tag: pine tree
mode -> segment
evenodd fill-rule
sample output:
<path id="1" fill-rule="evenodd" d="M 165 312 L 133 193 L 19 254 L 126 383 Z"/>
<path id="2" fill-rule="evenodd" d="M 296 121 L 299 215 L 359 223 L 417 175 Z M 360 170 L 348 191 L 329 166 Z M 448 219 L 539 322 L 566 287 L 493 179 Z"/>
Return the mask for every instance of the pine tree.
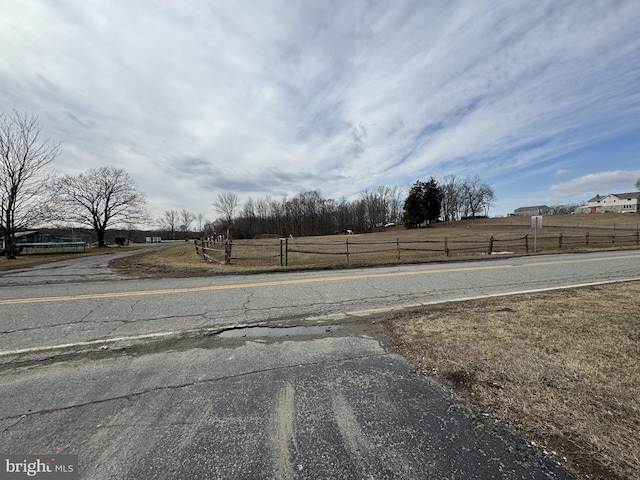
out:
<path id="1" fill-rule="evenodd" d="M 428 182 L 416 181 L 412 186 L 404 205 L 404 223 L 407 228 L 416 228 L 426 222 L 428 224 L 436 220 L 440 217 L 441 205 L 443 194 L 435 179 L 432 176 Z"/>

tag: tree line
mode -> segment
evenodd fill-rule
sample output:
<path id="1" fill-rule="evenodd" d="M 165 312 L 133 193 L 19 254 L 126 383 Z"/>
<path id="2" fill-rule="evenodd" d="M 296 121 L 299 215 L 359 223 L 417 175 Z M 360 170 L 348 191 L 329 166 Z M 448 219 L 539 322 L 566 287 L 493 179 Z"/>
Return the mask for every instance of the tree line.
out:
<path id="1" fill-rule="evenodd" d="M 230 192 L 220 193 L 212 204 L 214 211 L 222 215 L 212 222 L 200 214 L 196 215 L 186 210 L 168 210 L 156 220 L 156 224 L 175 239 L 178 233 L 196 232 L 204 235 L 217 234 L 231 235 L 236 238 L 253 238 L 266 235 L 289 236 L 297 237 L 343 233 L 347 231 L 368 232 L 386 225 L 403 223 L 409 228 L 427 225 L 436 220 L 450 221 L 488 215 L 489 209 L 495 198 L 492 188 L 476 176 L 463 178 L 451 175 L 438 182 L 432 177 L 428 182 L 417 181 L 407 194 L 406 188 L 398 186 L 382 186 L 361 192 L 354 200 L 338 199 L 325 198 L 319 190 L 303 191 L 290 198 L 285 197 L 280 199 L 269 197 L 257 200 L 249 198 L 240 209 L 238 195 Z"/>
<path id="2" fill-rule="evenodd" d="M 460 178 L 450 175 L 438 183 L 433 177 L 427 182 L 416 181 L 407 195 L 405 187 L 393 186 L 382 186 L 361 192 L 354 200 L 337 200 L 325 198 L 319 190 L 301 192 L 290 198 L 274 199 L 269 197 L 259 200 L 249 199 L 236 217 L 232 215 L 237 203 L 224 201 L 224 194 L 219 195 L 218 201 L 214 203 L 219 211 L 226 211 L 226 217 L 217 223 L 230 226 L 233 217 L 233 231 L 235 236 L 253 238 L 261 235 L 276 234 L 280 236 L 305 236 L 341 233 L 348 231 L 367 232 L 386 225 L 403 223 L 410 228 L 426 225 L 437 220 L 451 221 L 488 214 L 489 208 L 495 199 L 492 188 L 477 177 Z M 225 194 L 237 199 L 235 194 Z"/>

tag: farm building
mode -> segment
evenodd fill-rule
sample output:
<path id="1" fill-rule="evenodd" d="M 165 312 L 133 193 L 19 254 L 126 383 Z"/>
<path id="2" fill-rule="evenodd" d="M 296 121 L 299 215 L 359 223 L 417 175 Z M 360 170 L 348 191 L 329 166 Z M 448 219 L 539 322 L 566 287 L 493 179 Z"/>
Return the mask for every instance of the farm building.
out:
<path id="1" fill-rule="evenodd" d="M 600 213 L 609 212 L 622 213 L 631 212 L 636 213 L 640 211 L 639 208 L 640 192 L 630 192 L 632 193 L 609 194 L 605 196 L 597 195 L 588 201 L 587 205 L 576 208 L 575 213 Z"/>
<path id="2" fill-rule="evenodd" d="M 521 207 L 514 210 L 514 216 L 529 216 L 546 215 L 552 212 L 551 208 L 545 205 L 540 205 L 542 206 L 537 206 Z"/>
<path id="3" fill-rule="evenodd" d="M 14 242 L 18 254 L 26 249 L 64 248 L 73 247 L 86 247 L 88 243 L 86 235 L 77 235 L 75 234 L 67 235 L 55 233 L 44 233 L 35 230 L 31 231 L 16 232 L 14 235 Z M 3 235 L 0 239 L 0 251 L 4 251 L 5 247 L 5 239 Z"/>
<path id="4" fill-rule="evenodd" d="M 15 243 L 19 243 L 32 242 L 37 240 L 39 236 L 39 231 L 25 231 L 23 232 L 16 232 L 14 236 Z M 4 236 L 0 236 L 0 250 L 4 250 L 5 246 L 5 240 Z"/>

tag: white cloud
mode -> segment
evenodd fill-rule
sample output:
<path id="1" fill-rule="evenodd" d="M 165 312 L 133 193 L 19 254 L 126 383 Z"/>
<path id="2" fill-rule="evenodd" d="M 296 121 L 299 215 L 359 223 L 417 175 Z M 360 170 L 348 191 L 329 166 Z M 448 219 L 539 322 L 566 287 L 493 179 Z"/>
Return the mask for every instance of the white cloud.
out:
<path id="1" fill-rule="evenodd" d="M 640 4 L 632 0 L 591 2 L 588 6 L 557 0 L 499 2 L 486 0 L 379 2 L 292 2 L 281 0 L 258 2 L 99 1 L 91 2 L 33 0 L 3 4 L 0 20 L 0 43 L 5 46 L 0 64 L 0 102 L 7 107 L 39 113 L 46 135 L 65 141 L 56 167 L 63 172 L 114 163 L 127 168 L 150 198 L 156 215 L 168 208 L 199 210 L 221 191 L 236 191 L 241 199 L 294 194 L 306 189 L 319 189 L 331 197 L 349 196 L 378 185 L 406 185 L 429 176 L 478 174 L 488 181 L 514 171 L 504 188 L 561 191 L 547 174 L 544 184 L 532 184 L 536 172 L 543 170 L 561 175 L 599 170 L 593 163 L 573 164 L 572 153 L 640 131 Z M 608 155 L 607 169 L 632 171 L 632 158 Z"/>
<path id="2" fill-rule="evenodd" d="M 552 185 L 549 190 L 552 196 L 556 198 L 592 197 L 599 194 L 604 195 L 611 193 L 626 193 L 635 191 L 635 181 L 640 178 L 640 170 L 632 171 L 615 170 L 588 174 L 573 179 L 569 181 Z"/>

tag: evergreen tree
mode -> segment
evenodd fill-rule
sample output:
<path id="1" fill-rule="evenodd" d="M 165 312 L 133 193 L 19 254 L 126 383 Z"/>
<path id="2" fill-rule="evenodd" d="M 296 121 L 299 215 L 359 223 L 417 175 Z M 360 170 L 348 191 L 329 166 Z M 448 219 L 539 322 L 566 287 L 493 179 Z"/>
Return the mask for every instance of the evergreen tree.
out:
<path id="1" fill-rule="evenodd" d="M 440 216 L 441 206 L 443 194 L 435 179 L 432 176 L 428 182 L 416 181 L 412 186 L 404 205 L 404 223 L 407 228 L 416 228 L 426 222 L 427 224 L 437 220 Z"/>

